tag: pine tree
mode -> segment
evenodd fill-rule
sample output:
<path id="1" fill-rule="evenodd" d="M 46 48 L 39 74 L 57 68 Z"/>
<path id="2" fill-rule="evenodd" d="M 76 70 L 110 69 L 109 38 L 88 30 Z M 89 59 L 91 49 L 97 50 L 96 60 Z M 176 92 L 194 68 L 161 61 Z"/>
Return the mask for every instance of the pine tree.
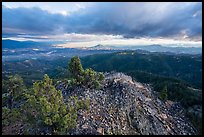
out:
<path id="1" fill-rule="evenodd" d="M 73 56 L 68 64 L 68 67 L 72 77 L 77 80 L 75 81 L 79 84 L 82 84 L 80 83 L 84 80 L 83 77 L 84 70 L 82 66 L 82 65 L 78 56 L 75 56 L 74 58 Z"/>
<path id="2" fill-rule="evenodd" d="M 74 127 L 72 126 L 75 126 L 77 116 L 76 109 L 71 105 L 69 105 L 65 104 L 61 91 L 56 90 L 53 84 L 52 83 L 52 79 L 50 79 L 48 75 L 44 75 L 44 77 L 43 81 L 39 81 L 34 83 L 33 86 L 33 94 L 27 94 L 28 101 L 25 105 L 24 108 L 28 118 L 28 122 L 30 122 L 32 126 L 33 125 L 39 129 L 46 127 L 50 130 L 51 134 L 63 134 L 69 129 Z"/>
<path id="3" fill-rule="evenodd" d="M 90 68 L 89 68 L 85 70 L 84 70 L 80 61 L 79 57 L 76 56 L 72 58 L 71 59 L 69 63 L 68 62 L 69 66 L 69 70 L 71 74 L 73 79 L 71 81 L 71 85 L 73 85 L 82 86 L 90 88 L 99 88 L 100 84 L 100 80 L 101 82 L 104 78 L 104 76 L 101 72 L 99 73 L 98 73 L 92 69 Z"/>

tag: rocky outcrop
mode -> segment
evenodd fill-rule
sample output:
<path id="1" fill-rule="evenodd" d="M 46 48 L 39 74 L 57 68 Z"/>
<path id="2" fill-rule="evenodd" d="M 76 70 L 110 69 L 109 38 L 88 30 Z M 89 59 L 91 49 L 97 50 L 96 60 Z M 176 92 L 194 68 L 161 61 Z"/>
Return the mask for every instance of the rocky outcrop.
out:
<path id="1" fill-rule="evenodd" d="M 132 78 L 122 73 L 106 73 L 104 81 L 102 82 L 101 89 L 99 90 L 83 88 L 75 88 L 70 91 L 68 87 L 65 83 L 61 82 L 57 84 L 56 88 L 62 91 L 65 98 L 74 95 L 78 96 L 81 99 L 90 99 L 90 110 L 78 110 L 78 116 L 77 123 L 74 129 L 70 130 L 68 134 L 75 135 L 87 134 L 92 135 L 103 134 L 113 134 L 136 135 L 188 135 L 195 134 L 195 130 L 192 125 L 188 121 L 184 114 L 184 110 L 178 102 L 166 101 L 165 103 L 156 97 L 150 85 L 140 83 L 132 80 Z"/>

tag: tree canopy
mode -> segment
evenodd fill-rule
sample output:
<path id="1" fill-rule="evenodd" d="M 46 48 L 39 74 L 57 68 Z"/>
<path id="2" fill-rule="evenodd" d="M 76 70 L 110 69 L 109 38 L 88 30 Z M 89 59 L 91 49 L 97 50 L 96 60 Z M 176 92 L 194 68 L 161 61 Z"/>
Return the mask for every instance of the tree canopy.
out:
<path id="1" fill-rule="evenodd" d="M 74 56 L 76 57 L 71 58 L 70 62 L 68 63 L 68 67 L 70 72 L 73 79 L 72 78 L 72 83 L 78 86 L 84 86 L 90 88 L 99 88 L 100 84 L 100 80 L 101 82 L 104 78 L 104 77 L 103 73 L 100 72 L 98 73 L 91 68 L 87 68 L 85 71 L 83 68 L 81 62 L 78 56 Z"/>

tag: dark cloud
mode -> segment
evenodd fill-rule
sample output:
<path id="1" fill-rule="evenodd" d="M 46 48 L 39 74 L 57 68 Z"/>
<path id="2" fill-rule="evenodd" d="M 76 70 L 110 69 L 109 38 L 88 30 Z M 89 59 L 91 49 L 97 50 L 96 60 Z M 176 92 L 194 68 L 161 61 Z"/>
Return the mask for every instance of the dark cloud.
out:
<path id="1" fill-rule="evenodd" d="M 177 37 L 179 38 L 185 36 L 185 35 L 193 39 L 201 39 L 202 35 L 202 2 L 198 3 L 96 3 L 95 6 L 83 9 L 68 16 L 64 16 L 60 14 L 52 14 L 46 11 L 42 10 L 38 8 L 16 8 L 12 9 L 2 6 L 3 10 L 2 18 L 3 30 L 3 34 L 15 33 L 46 34 L 70 33 L 74 32 L 75 33 L 103 34 L 123 35 L 125 38 L 140 37 Z"/>
<path id="2" fill-rule="evenodd" d="M 2 23 L 3 29 L 3 33 L 23 33 L 38 34 L 53 33 L 60 28 L 60 25 L 62 25 L 64 18 L 62 15 L 58 14 L 50 14 L 49 12 L 42 10 L 39 8 L 14 8 L 16 9 L 3 8 L 2 19 L 3 17 Z"/>

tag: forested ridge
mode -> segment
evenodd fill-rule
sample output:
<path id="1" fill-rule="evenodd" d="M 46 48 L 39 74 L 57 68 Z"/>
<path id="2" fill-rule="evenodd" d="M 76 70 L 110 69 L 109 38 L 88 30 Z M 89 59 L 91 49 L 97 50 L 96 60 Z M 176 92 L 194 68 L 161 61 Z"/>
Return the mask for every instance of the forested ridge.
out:
<path id="1" fill-rule="evenodd" d="M 96 89 L 100 89 L 101 82 L 104 78 L 103 73 L 113 71 L 118 72 L 122 72 L 130 76 L 135 80 L 143 83 L 150 84 L 156 92 L 157 97 L 164 101 L 169 100 L 179 102 L 185 108 L 186 114 L 191 120 L 193 124 L 201 134 L 201 128 L 200 117 L 195 116 L 193 113 L 189 113 L 188 110 L 194 110 L 202 106 L 202 102 L 201 79 L 201 55 L 191 55 L 193 56 L 185 55 L 145 54 L 134 52 L 119 52 L 117 53 L 98 55 L 93 55 L 81 58 L 82 64 L 79 58 L 76 57 L 69 60 L 69 65 L 67 65 L 67 59 L 62 59 L 60 64 L 57 60 L 50 65 L 46 66 L 48 69 L 45 71 L 41 71 L 37 81 L 36 80 L 27 82 L 27 79 L 32 79 L 28 77 L 24 79 L 23 69 L 19 67 L 23 64 L 17 63 L 19 68 L 16 72 L 12 72 L 11 74 L 18 73 L 15 75 L 3 75 L 2 88 L 2 103 L 3 109 L 2 122 L 4 133 L 9 132 L 7 128 L 12 128 L 15 124 L 20 125 L 25 122 L 22 127 L 17 127 L 23 129 L 20 134 L 63 134 L 73 128 L 71 125 L 76 122 L 77 116 L 77 111 L 81 109 L 89 109 L 90 101 L 89 99 L 85 99 L 81 100 L 76 96 L 71 97 L 64 99 L 62 91 L 56 89 L 57 84 L 59 84 L 59 81 L 64 81 L 69 88 L 67 90 L 73 90 L 80 87 L 87 89 L 91 88 Z M 35 78 L 35 70 L 33 69 L 29 71 Z M 41 74 L 48 72 L 48 74 L 44 75 L 43 80 Z M 29 107 L 28 103 L 33 105 L 33 107 Z M 38 62 L 38 61 L 34 61 L 40 64 L 44 61 Z M 60 104 L 54 104 L 57 100 Z M 30 64 L 34 65 L 32 61 L 29 61 Z M 54 70 L 49 68 L 54 66 Z M 11 131 L 16 133 L 20 131 Z M 95 70 L 100 72 L 100 73 L 93 71 Z M 65 124 L 64 121 L 68 121 Z"/>

